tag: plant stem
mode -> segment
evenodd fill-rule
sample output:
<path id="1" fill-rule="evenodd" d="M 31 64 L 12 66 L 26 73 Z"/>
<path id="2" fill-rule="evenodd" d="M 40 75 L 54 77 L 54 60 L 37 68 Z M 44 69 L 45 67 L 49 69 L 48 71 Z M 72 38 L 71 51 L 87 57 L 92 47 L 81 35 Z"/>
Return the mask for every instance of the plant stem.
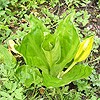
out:
<path id="1" fill-rule="evenodd" d="M 73 62 L 68 68 L 64 73 L 63 71 L 63 75 L 62 73 L 61 77 L 65 74 L 71 70 L 76 63 L 77 62 Z"/>

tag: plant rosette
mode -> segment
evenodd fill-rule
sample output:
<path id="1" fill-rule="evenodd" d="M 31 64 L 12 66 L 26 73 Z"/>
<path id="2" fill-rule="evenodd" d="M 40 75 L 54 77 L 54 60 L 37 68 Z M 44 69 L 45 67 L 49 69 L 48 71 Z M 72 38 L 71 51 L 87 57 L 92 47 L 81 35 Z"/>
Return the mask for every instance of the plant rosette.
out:
<path id="1" fill-rule="evenodd" d="M 17 46 L 16 49 L 24 58 L 26 65 L 22 65 L 24 66 L 18 68 L 17 74 L 21 82 L 29 86 L 33 83 L 37 84 L 42 83 L 44 86 L 49 87 L 58 87 L 63 86 L 71 82 L 79 79 L 86 78 L 92 73 L 92 68 L 89 66 L 78 64 L 78 62 L 80 62 L 86 59 L 89 55 L 91 51 L 93 43 L 93 36 L 91 36 L 85 39 L 81 42 L 80 41 L 77 30 L 76 29 L 73 23 L 73 15 L 75 14 L 70 13 L 65 19 L 60 21 L 58 26 L 56 29 L 54 34 L 50 34 L 49 31 L 42 22 L 32 15 L 30 15 L 30 24 L 31 30 L 23 39 L 20 45 Z M 21 81 L 23 77 L 23 79 L 25 80 Z M 27 84 L 28 80 L 30 80 L 29 83 L 28 82 Z M 25 77 L 24 74 L 24 73 L 26 73 Z"/>

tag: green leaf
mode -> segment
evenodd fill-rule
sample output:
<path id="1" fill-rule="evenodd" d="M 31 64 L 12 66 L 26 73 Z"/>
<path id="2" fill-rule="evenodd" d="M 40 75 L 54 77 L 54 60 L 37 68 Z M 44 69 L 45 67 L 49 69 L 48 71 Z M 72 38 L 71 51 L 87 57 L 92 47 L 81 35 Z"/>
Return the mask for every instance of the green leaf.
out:
<path id="1" fill-rule="evenodd" d="M 43 83 L 46 87 L 58 87 L 66 85 L 73 81 L 79 80 L 80 79 L 87 78 L 89 75 L 90 77 L 90 75 L 92 72 L 92 68 L 88 66 L 82 65 L 75 65 L 70 71 L 65 74 L 64 74 L 62 78 L 57 78 L 47 74 L 43 73 L 43 80 L 44 78 Z"/>
<path id="2" fill-rule="evenodd" d="M 5 65 L 5 69 L 11 70 L 10 69 L 15 67 L 16 63 L 16 61 L 14 57 L 4 46 L 0 45 L 0 63 L 4 63 Z"/>
<path id="3" fill-rule="evenodd" d="M 45 34 L 49 32 L 48 31 L 47 28 L 43 25 L 41 21 L 40 21 L 36 18 L 34 16 L 30 15 L 30 16 L 31 32 L 26 35 L 22 41 L 21 45 L 16 49 L 23 55 L 23 56 L 26 62 L 26 64 L 33 66 L 33 67 L 36 66 L 42 70 L 46 72 L 48 72 L 48 64 L 44 55 L 44 53 L 42 49 L 41 50 L 41 45 L 44 39 Z"/>
<path id="4" fill-rule="evenodd" d="M 44 73 L 43 74 L 43 85 L 47 87 L 60 87 L 60 84 L 59 84 L 61 80 L 48 74 Z"/>
<path id="5" fill-rule="evenodd" d="M 63 75 L 62 80 L 61 84 L 62 82 L 62 86 L 67 84 L 73 81 L 78 80 L 84 78 L 86 78 L 91 75 L 92 71 L 92 68 L 88 66 L 82 65 L 75 65 L 70 71 Z"/>
<path id="6" fill-rule="evenodd" d="M 76 28 L 75 28 L 71 19 L 72 19 L 72 14 L 68 15 L 64 20 L 62 20 L 58 26 L 58 27 L 55 32 L 56 37 L 59 37 L 61 48 L 61 58 L 57 65 L 55 65 L 53 69 L 56 71 L 52 72 L 54 73 L 57 73 L 63 69 L 67 63 L 69 63 L 74 57 L 76 53 L 79 43 L 79 39 Z M 56 70 L 54 69 L 58 69 Z"/>
<path id="7" fill-rule="evenodd" d="M 50 34 L 46 36 L 42 46 L 44 52 L 48 62 L 51 70 L 52 70 L 52 66 L 57 63 L 60 59 L 61 55 L 61 52 L 60 43 L 58 39 L 55 39 L 55 35 L 53 34 L 54 35 Z"/>
<path id="8" fill-rule="evenodd" d="M 22 65 L 24 66 L 21 66 L 17 69 L 16 74 L 18 78 L 19 78 L 21 83 L 22 83 L 27 87 L 29 87 L 32 83 L 39 84 L 41 82 L 40 73 L 38 70 L 38 69 L 35 68 L 27 65 Z"/>
<path id="9" fill-rule="evenodd" d="M 93 36 L 90 37 L 86 39 L 82 42 L 80 43 L 79 48 L 75 56 L 74 60 L 75 62 L 79 62 L 85 60 L 89 55 L 91 51 L 93 43 Z"/>

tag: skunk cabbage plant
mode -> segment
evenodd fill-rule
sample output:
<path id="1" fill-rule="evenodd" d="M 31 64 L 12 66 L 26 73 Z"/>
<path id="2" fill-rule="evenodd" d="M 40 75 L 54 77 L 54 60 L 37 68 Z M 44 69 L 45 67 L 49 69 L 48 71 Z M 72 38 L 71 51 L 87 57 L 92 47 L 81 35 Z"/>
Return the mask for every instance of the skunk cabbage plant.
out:
<path id="1" fill-rule="evenodd" d="M 80 41 L 77 30 L 76 29 L 73 23 L 72 18 L 72 14 L 70 14 L 63 20 L 61 20 L 57 28 L 56 29 L 54 34 L 50 34 L 49 30 L 46 27 L 42 22 L 32 15 L 30 15 L 30 24 L 31 30 L 23 39 L 20 45 L 17 46 L 17 51 L 23 56 L 26 63 L 26 65 L 24 65 L 18 68 L 17 72 L 16 70 L 16 75 L 18 76 L 22 83 L 23 83 L 27 86 L 30 86 L 32 83 L 37 84 L 41 83 L 43 86 L 50 87 L 58 87 L 63 86 L 71 82 L 79 79 L 86 78 L 91 74 L 92 70 L 93 69 L 89 66 L 83 65 L 78 63 L 86 59 L 90 53 L 90 52 L 92 48 L 93 40 L 93 36 L 89 37 L 85 39 L 81 42 Z"/>

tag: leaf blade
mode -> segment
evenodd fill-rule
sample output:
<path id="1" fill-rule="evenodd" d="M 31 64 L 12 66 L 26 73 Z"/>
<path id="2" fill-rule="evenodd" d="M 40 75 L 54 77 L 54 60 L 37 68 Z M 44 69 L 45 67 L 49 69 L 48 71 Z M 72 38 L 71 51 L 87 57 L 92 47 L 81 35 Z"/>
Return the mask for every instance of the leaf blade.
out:
<path id="1" fill-rule="evenodd" d="M 54 71 L 53 73 L 57 73 L 58 74 L 61 70 L 62 72 L 62 70 L 65 66 L 65 65 L 71 61 L 74 57 L 76 53 L 79 43 L 79 39 L 78 34 L 76 28 L 75 28 L 73 23 L 71 19 L 72 19 L 72 15 L 74 14 L 69 14 L 65 19 L 61 21 L 56 30 L 54 34 L 57 36 L 55 37 L 58 37 L 60 41 L 61 47 L 61 58 L 59 62 L 57 62 L 59 63 L 55 65 L 53 69 L 55 70 Z M 57 70 L 54 69 L 59 69 Z"/>
<path id="2" fill-rule="evenodd" d="M 4 63 L 5 65 L 5 69 L 8 69 L 9 70 L 15 67 L 16 65 L 16 61 L 15 57 L 11 54 L 12 53 L 8 51 L 7 48 L 3 47 L 5 46 L 0 45 L 0 63 Z"/>
<path id="3" fill-rule="evenodd" d="M 62 85 L 62 86 L 68 84 L 73 81 L 81 79 L 86 78 L 91 75 L 92 71 L 92 68 L 90 66 L 80 65 L 75 65 L 71 70 L 62 77 L 62 83 L 61 81 Z"/>
<path id="4" fill-rule="evenodd" d="M 49 67 L 45 57 L 42 49 L 41 46 L 44 39 L 45 33 L 48 33 L 49 32 L 47 28 L 43 25 L 41 21 L 34 17 L 35 16 L 30 15 L 30 19 L 31 29 L 30 33 L 27 34 L 23 39 L 21 45 L 18 46 L 17 49 L 23 56 L 25 60 L 27 65 L 36 66 L 42 70 L 46 71 L 47 73 L 49 68 Z M 35 59 L 36 57 L 37 61 Z M 40 66 L 42 65 L 43 67 Z"/>
<path id="5" fill-rule="evenodd" d="M 41 75 L 37 68 L 32 67 L 28 65 L 25 65 L 21 66 L 17 69 L 16 74 L 16 75 L 20 80 L 21 84 L 22 83 L 27 87 L 29 87 L 32 83 L 39 84 L 41 81 L 40 75 Z"/>

